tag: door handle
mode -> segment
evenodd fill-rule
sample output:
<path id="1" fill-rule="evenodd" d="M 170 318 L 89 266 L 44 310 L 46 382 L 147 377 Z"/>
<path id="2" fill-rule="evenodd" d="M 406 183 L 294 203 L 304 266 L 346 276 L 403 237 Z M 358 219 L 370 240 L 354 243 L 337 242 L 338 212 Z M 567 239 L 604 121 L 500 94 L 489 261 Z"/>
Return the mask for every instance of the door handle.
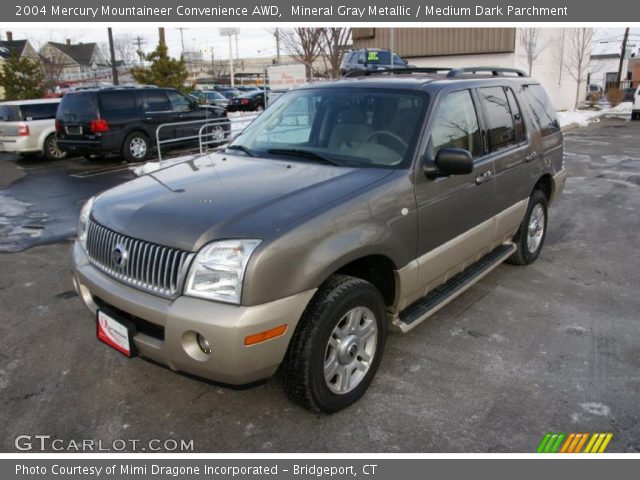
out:
<path id="1" fill-rule="evenodd" d="M 492 171 L 489 170 L 475 177 L 475 183 L 478 185 L 485 183 L 491 179 L 492 175 Z"/>
<path id="2" fill-rule="evenodd" d="M 525 156 L 525 161 L 528 162 L 532 161 L 538 158 L 539 156 L 538 152 L 534 151 Z"/>

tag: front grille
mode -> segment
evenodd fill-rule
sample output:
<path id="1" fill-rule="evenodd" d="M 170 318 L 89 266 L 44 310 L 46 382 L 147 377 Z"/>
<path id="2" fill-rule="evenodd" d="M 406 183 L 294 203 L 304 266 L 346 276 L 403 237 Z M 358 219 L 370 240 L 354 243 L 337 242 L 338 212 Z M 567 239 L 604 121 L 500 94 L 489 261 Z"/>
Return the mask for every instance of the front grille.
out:
<path id="1" fill-rule="evenodd" d="M 88 227 L 87 240 L 87 249 L 89 258 L 92 264 L 111 277 L 140 289 L 165 297 L 172 297 L 176 295 L 181 287 L 189 263 L 193 255 L 192 253 L 139 240 L 120 234 L 102 226 L 90 219 Z"/>

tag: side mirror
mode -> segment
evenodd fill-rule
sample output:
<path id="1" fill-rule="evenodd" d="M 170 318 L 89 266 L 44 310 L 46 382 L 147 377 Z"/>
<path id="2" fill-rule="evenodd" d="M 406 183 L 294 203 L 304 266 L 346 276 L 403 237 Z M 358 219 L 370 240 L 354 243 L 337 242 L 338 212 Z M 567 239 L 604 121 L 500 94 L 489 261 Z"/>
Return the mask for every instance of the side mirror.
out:
<path id="1" fill-rule="evenodd" d="M 443 148 L 438 151 L 434 162 L 426 157 L 423 165 L 423 169 L 426 176 L 430 178 L 444 177 L 452 175 L 459 175 L 470 174 L 473 170 L 473 159 L 471 153 L 467 150 L 459 148 Z"/>

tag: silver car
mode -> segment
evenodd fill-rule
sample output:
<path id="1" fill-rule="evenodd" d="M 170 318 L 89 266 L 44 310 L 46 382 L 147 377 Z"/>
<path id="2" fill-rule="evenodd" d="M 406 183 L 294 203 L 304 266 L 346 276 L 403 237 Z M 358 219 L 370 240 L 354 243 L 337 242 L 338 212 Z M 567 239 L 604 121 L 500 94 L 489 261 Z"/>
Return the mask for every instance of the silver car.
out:
<path id="1" fill-rule="evenodd" d="M 7 152 L 22 155 L 36 154 L 41 153 L 49 160 L 62 160 L 67 154 L 58 147 L 56 136 L 55 119 L 57 108 L 60 102 L 59 98 L 53 99 L 46 99 L 11 101 L 0 103 L 0 152 Z"/>

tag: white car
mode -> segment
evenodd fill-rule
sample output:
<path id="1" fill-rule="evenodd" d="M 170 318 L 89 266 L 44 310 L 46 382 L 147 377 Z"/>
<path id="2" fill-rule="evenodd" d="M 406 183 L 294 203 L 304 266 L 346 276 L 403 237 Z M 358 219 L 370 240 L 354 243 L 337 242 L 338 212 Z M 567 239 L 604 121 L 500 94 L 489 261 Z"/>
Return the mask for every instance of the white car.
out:
<path id="1" fill-rule="evenodd" d="M 7 152 L 22 155 L 41 153 L 49 160 L 59 160 L 64 158 L 68 155 L 59 148 L 56 140 L 55 119 L 57 108 L 60 102 L 59 98 L 46 99 L 10 101 L 0 103 L 0 152 Z"/>
<path id="2" fill-rule="evenodd" d="M 640 120 L 640 86 L 638 86 L 635 92 L 633 105 L 632 110 L 632 120 Z"/>

